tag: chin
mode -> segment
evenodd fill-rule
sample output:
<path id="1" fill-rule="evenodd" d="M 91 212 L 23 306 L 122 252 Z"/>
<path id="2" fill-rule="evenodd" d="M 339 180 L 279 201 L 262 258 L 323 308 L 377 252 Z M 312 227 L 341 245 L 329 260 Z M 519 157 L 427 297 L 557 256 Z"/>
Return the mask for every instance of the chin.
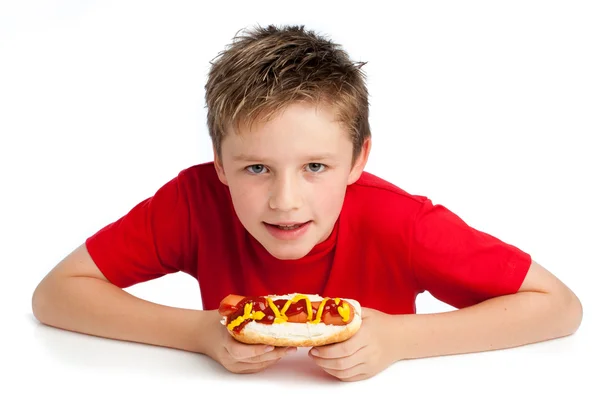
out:
<path id="1" fill-rule="evenodd" d="M 269 245 L 263 244 L 263 245 L 272 256 L 278 259 L 283 260 L 293 260 L 300 259 L 305 256 L 309 253 L 311 249 L 303 244 L 300 244 L 284 246 L 273 244 Z"/>

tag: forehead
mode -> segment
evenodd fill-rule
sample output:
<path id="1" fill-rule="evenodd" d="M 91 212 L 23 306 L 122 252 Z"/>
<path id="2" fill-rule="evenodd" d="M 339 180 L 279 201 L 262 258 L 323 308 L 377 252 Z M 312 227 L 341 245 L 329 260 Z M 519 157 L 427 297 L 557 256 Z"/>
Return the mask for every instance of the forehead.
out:
<path id="1" fill-rule="evenodd" d="M 333 108 L 327 105 L 316 105 L 305 103 L 293 103 L 266 121 L 258 120 L 252 126 L 242 125 L 236 130 L 229 130 L 223 141 L 223 151 L 230 154 L 233 159 L 244 160 L 260 157 L 283 158 L 312 156 L 333 157 L 351 151 L 352 145 L 351 138 L 346 128 L 338 119 Z"/>

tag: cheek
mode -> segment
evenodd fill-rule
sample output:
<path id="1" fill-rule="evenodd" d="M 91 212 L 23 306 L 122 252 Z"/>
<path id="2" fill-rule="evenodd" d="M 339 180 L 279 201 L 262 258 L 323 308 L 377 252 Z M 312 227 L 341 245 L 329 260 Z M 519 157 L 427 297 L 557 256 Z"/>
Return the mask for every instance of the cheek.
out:
<path id="1" fill-rule="evenodd" d="M 264 207 L 265 196 L 263 187 L 258 185 L 251 185 L 243 180 L 233 180 L 229 185 L 233 202 L 238 212 L 245 215 L 253 213 L 253 211 L 260 210 Z"/>
<path id="2" fill-rule="evenodd" d="M 340 209 L 343 203 L 346 187 L 345 183 L 338 183 L 337 181 L 333 183 L 328 183 L 319 187 L 317 191 L 313 191 L 313 195 L 312 204 L 315 209 L 318 210 L 323 217 L 336 216 Z"/>

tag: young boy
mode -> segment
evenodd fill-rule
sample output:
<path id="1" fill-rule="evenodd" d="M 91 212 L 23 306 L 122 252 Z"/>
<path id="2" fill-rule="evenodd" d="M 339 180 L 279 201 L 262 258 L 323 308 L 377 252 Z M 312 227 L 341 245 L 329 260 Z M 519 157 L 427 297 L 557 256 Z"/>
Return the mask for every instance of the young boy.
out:
<path id="1" fill-rule="evenodd" d="M 189 167 L 113 223 L 95 233 L 56 266 L 37 287 L 32 300 L 34 316 L 44 324 L 88 334 L 187 350 L 207 355 L 232 372 L 247 373 L 264 370 L 293 350 L 238 343 L 227 333 L 216 310 L 221 299 L 231 293 L 248 296 L 299 292 L 357 299 L 364 308 L 363 326 L 355 336 L 341 343 L 314 348 L 308 353 L 315 363 L 332 376 L 347 381 L 370 378 L 399 360 L 507 348 L 569 335 L 579 328 L 583 307 L 573 292 L 523 251 L 471 227 L 452 212 L 422 196 L 411 194 L 363 170 L 372 144 L 368 118 L 368 95 L 359 63 L 353 63 L 339 46 L 301 27 L 268 27 L 240 34 L 212 65 L 206 88 L 209 132 L 214 146 L 214 161 Z M 198 279 L 204 310 L 168 307 L 134 297 L 123 288 L 181 270 Z M 415 310 L 415 297 L 424 290 L 457 309 L 449 312 L 419 315 Z"/>

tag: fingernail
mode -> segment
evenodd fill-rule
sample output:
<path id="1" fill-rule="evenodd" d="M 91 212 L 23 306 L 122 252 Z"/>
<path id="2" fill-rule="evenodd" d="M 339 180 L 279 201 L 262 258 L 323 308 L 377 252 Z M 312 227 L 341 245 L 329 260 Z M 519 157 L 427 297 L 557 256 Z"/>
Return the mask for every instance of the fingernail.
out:
<path id="1" fill-rule="evenodd" d="M 318 350 L 314 349 L 312 351 L 311 349 L 311 354 L 315 356 L 318 356 L 319 354 Z"/>
<path id="2" fill-rule="evenodd" d="M 274 348 L 273 346 L 268 346 L 265 348 L 265 352 L 269 352 L 275 349 Z"/>

